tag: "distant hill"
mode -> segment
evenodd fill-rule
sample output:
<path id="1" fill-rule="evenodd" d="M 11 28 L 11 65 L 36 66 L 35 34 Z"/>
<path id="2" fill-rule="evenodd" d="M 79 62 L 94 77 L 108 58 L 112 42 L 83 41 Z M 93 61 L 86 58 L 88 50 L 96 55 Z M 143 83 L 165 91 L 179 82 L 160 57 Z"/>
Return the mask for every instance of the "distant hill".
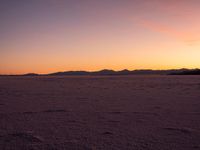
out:
<path id="1" fill-rule="evenodd" d="M 47 74 L 39 74 L 31 73 L 20 75 L 0 75 L 1 76 L 81 76 L 85 75 L 100 76 L 106 75 L 110 76 L 119 75 L 200 75 L 200 69 L 180 69 L 162 70 L 153 70 L 149 69 L 137 70 L 133 70 L 131 71 L 126 69 L 119 71 L 117 71 L 106 69 L 103 70 L 90 72 L 88 71 L 70 71 L 58 72 Z"/>
<path id="2" fill-rule="evenodd" d="M 59 72 L 48 74 L 45 75 L 54 76 L 59 76 L 72 75 L 87 75 L 91 72 L 83 71 L 68 71 L 64 72 Z"/>
<path id="3" fill-rule="evenodd" d="M 195 69 L 193 70 L 187 70 L 179 72 L 172 73 L 169 75 L 200 75 L 200 69 Z"/>
<path id="4" fill-rule="evenodd" d="M 24 76 L 39 76 L 39 74 L 31 73 L 27 73 L 27 74 L 22 75 Z"/>

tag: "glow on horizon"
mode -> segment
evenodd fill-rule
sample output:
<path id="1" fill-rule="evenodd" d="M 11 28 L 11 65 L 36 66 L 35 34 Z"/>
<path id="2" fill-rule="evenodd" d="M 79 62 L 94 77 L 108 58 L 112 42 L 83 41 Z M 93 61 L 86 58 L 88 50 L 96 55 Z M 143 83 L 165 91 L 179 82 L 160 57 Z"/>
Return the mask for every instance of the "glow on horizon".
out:
<path id="1" fill-rule="evenodd" d="M 2 1 L 0 7 L 0 34 L 0 70 L 0 74 L 19 74 L 31 72 L 38 73 L 46 73 L 70 70 L 84 70 L 91 71 L 105 69 L 121 70 L 126 69 L 132 70 L 137 69 L 165 69 L 188 68 L 200 68 L 200 11 L 200 1 L 196 0 L 153 0 L 149 1 L 143 0 L 100 0 L 87 0 L 83 1 L 79 0 L 32 0 L 28 1 L 22 0 L 17 1 L 13 0 L 7 1 Z"/>

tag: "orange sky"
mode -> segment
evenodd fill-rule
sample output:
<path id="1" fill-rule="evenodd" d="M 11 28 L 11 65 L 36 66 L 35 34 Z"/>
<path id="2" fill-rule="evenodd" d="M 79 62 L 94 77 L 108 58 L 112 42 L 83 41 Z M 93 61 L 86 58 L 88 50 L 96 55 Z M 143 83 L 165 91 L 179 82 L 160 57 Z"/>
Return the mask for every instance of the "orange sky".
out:
<path id="1" fill-rule="evenodd" d="M 30 72 L 41 73 L 45 73 L 70 70 L 98 70 L 107 68 L 116 70 L 127 69 L 133 70 L 136 69 L 161 69 L 184 68 L 200 68 L 200 0 L 132 0 L 72 0 L 32 0 L 28 1 L 24 0 L 2 0 L 0 8 L 0 74 L 18 74 Z"/>

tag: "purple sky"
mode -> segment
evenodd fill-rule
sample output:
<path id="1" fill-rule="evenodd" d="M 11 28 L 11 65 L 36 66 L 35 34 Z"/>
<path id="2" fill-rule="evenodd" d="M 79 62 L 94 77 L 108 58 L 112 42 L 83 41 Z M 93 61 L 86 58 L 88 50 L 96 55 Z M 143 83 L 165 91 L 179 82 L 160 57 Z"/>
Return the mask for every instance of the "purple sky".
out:
<path id="1" fill-rule="evenodd" d="M 180 68 L 184 67 L 189 68 L 195 68 L 200 67 L 200 1 L 198 0 L 0 0 L 0 74 L 14 74 L 31 72 L 44 73 L 67 70 L 97 70 L 106 68 L 118 70 L 123 69 L 140 69 L 144 68 L 159 69 Z"/>

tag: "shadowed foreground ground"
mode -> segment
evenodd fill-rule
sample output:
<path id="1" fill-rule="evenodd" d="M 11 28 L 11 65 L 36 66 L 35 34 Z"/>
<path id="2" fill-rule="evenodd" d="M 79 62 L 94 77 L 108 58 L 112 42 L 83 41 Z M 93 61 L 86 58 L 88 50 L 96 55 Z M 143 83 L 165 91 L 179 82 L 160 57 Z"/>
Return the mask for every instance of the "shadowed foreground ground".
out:
<path id="1" fill-rule="evenodd" d="M 142 76 L 88 77 L 0 77 L 0 149 L 3 150 L 92 150 L 183 150 L 195 150 L 200 149 L 200 76 Z"/>

